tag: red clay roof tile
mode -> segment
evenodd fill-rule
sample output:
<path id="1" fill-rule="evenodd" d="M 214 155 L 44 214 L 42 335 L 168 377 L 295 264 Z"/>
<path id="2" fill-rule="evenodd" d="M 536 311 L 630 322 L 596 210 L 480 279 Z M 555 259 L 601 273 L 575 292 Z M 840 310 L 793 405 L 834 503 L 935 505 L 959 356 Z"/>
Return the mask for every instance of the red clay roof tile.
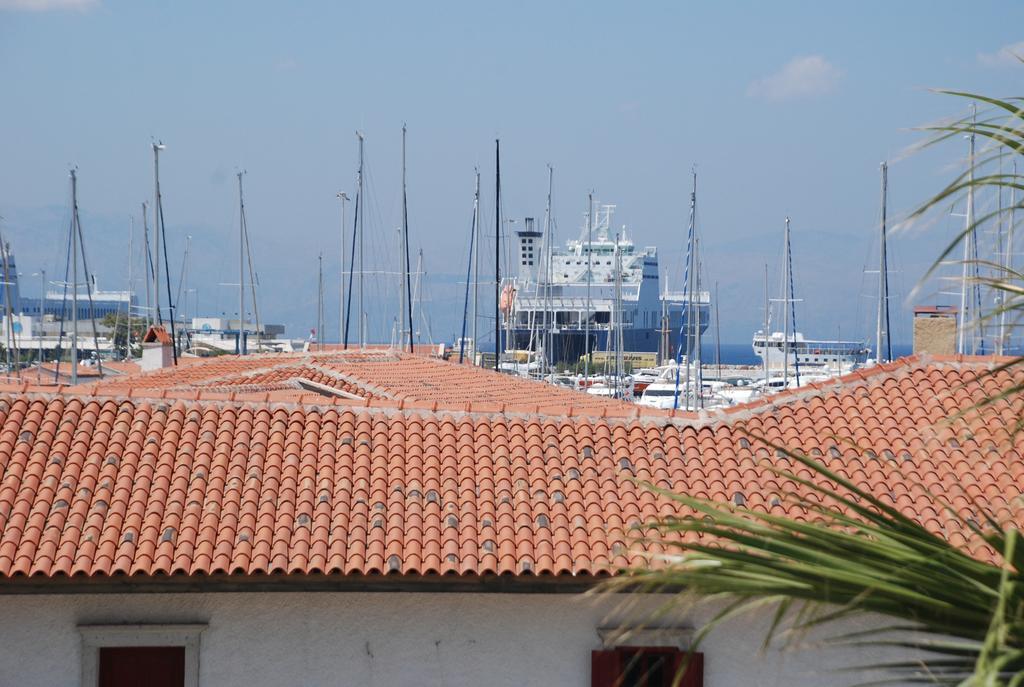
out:
<path id="1" fill-rule="evenodd" d="M 634 478 L 703 498 L 803 518 L 810 516 L 783 495 L 810 495 L 805 487 L 771 470 L 776 467 L 810 478 L 810 471 L 767 447 L 756 436 L 809 453 L 926 526 L 984 556 L 984 549 L 925 490 L 931 490 L 966 517 L 980 499 L 1000 518 L 1023 524 L 1024 440 L 1006 431 L 1024 410 L 1024 400 L 1010 398 L 947 423 L 948 413 L 967 409 L 978 394 L 1021 381 L 1024 373 L 1008 370 L 985 377 L 992 361 L 979 359 L 926 360 L 914 358 L 736 409 L 719 419 L 636 415 L 630 408 L 434 360 L 379 352 L 229 358 L 132 377 L 129 387 L 101 382 L 96 396 L 18 388 L 0 392 L 0 579 L 18 576 L 288 573 L 371 574 L 504 574 L 605 575 L 666 550 L 657 539 L 635 543 L 636 527 L 655 518 L 687 515 L 686 509 L 635 484 Z M 384 407 L 358 407 L 348 403 L 267 387 L 302 379 L 384 403 Z M 586 416 L 530 415 L 538 394 L 568 394 Z M 498 414 L 489 391 L 501 398 L 507 414 Z"/>

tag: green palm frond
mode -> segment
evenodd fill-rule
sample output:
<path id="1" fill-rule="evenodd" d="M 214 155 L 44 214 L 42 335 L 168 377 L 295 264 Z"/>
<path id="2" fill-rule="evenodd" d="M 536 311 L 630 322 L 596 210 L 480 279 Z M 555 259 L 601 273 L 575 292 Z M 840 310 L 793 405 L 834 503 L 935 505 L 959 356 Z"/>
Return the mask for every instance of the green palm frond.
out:
<path id="1" fill-rule="evenodd" d="M 881 647 L 926 653 L 926 659 L 849 667 L 866 673 L 883 671 L 895 681 L 982 685 L 965 681 L 981 667 L 1001 681 L 1024 671 L 1024 658 L 1010 648 L 1024 642 L 1024 592 L 1020 585 L 1024 559 L 1017 547 L 1015 531 L 988 530 L 963 521 L 964 530 L 974 530 L 987 543 L 992 562 L 972 557 L 815 460 L 773 445 L 774 450 L 811 469 L 823 482 L 804 479 L 790 472 L 778 473 L 827 498 L 828 506 L 807 498 L 796 498 L 796 504 L 813 515 L 807 522 L 668 492 L 651 485 L 644 486 L 692 510 L 694 517 L 650 523 L 667 551 L 653 566 L 610 581 L 607 589 L 658 592 L 681 590 L 696 597 L 728 600 L 724 611 L 707 623 L 695 639 L 696 645 L 728 618 L 772 606 L 776 609 L 764 645 L 783 637 L 799 636 L 859 614 L 880 614 L 901 622 L 866 632 L 832 636 L 830 644 Z"/>
<path id="2" fill-rule="evenodd" d="M 865 665 L 847 666 L 863 684 L 934 684 L 970 687 L 1024 687 L 1024 551 L 1016 524 L 997 522 L 982 504 L 972 503 L 975 519 L 964 519 L 936 493 L 931 497 L 970 538 L 969 550 L 960 549 L 819 462 L 758 437 L 752 437 L 814 473 L 813 480 L 767 465 L 770 470 L 801 486 L 808 496 L 792 497 L 807 517 L 799 519 L 676 494 L 646 483 L 645 487 L 684 507 L 690 517 L 663 519 L 645 525 L 648 540 L 659 542 L 663 551 L 649 566 L 612 579 L 602 588 L 611 591 L 673 592 L 675 601 L 705 600 L 719 605 L 719 610 L 694 637 L 695 648 L 715 629 L 738 615 L 773 610 L 764 646 L 783 640 L 787 647 L 812 634 L 830 645 L 905 652 L 906 658 L 890 658 Z M 945 247 L 921 282 L 933 277 L 942 266 L 965 267 L 965 261 L 949 261 L 959 246 L 985 226 L 1015 227 L 1015 212 L 1024 209 L 1024 174 L 1008 173 L 998 167 L 1005 157 L 1024 161 L 1024 97 L 997 98 L 969 92 L 946 90 L 939 93 L 969 100 L 979 108 L 969 115 L 922 128 L 928 137 L 919 149 L 973 135 L 982 144 L 962 172 L 909 216 L 909 222 L 962 201 L 969 192 L 1011 190 L 1018 198 L 1005 206 L 976 215 Z M 1016 327 L 1024 316 L 1024 277 L 1005 256 L 1002 260 L 967 258 L 968 285 L 981 287 L 996 295 L 995 304 L 959 326 L 989 325 L 994 321 Z M 1024 399 L 1024 384 L 1004 372 L 1024 364 L 1024 357 L 997 361 L 980 376 L 1002 379 L 1003 387 L 946 420 L 952 424 L 967 415 Z M 873 619 L 869 630 L 848 631 L 842 622 L 864 614 Z M 1020 413 L 1010 435 L 1024 430 L 1024 413 Z"/>

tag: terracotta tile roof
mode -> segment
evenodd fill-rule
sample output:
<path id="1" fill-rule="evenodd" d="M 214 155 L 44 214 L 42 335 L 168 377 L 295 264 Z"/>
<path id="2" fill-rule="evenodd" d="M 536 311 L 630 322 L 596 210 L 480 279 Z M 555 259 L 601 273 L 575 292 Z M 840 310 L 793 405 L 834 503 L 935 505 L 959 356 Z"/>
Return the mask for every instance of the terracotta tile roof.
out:
<path id="1" fill-rule="evenodd" d="M 372 401 L 393 401 L 389 405 L 399 408 L 445 409 L 463 411 L 516 412 L 526 413 L 549 412 L 557 414 L 636 417 L 640 415 L 663 416 L 666 412 L 559 388 L 544 383 L 496 373 L 492 371 L 421 356 L 379 349 L 361 351 L 216 357 L 199 364 L 122 377 L 101 384 L 98 390 L 102 393 L 114 390 L 135 395 L 151 395 L 155 392 L 188 390 L 257 393 L 267 391 L 274 400 L 283 400 L 278 391 L 310 388 L 302 382 L 325 385 L 351 396 Z M 314 393 L 309 398 L 314 402 L 324 402 Z"/>
<path id="2" fill-rule="evenodd" d="M 253 574 L 491 574 L 578 576 L 609 574 L 665 550 L 662 540 L 633 543 L 634 527 L 657 516 L 688 516 L 680 507 L 642 488 L 634 479 L 688 494 L 801 518 L 810 517 L 786 498 L 805 489 L 771 471 L 776 467 L 811 476 L 751 435 L 804 451 L 957 544 L 968 543 L 962 526 L 927 494 L 933 491 L 967 518 L 981 502 L 998 518 L 1024 525 L 1024 438 L 1007 433 L 1024 412 L 1022 400 L 1000 401 L 988 411 L 945 423 L 951 413 L 969 407 L 973 398 L 1024 378 L 1024 370 L 983 377 L 992 359 L 905 360 L 748 406 L 716 418 L 658 417 L 616 420 L 548 414 L 451 411 L 316 403 L 300 392 L 286 391 L 289 400 L 222 392 L 181 392 L 181 398 L 137 398 L 17 389 L 0 390 L 0 578 L 61 576 Z M 257 360 L 217 359 L 219 375 L 249 374 L 260 368 Z M 415 384 L 388 378 L 380 386 L 396 393 L 427 393 Z"/>
<path id="3" fill-rule="evenodd" d="M 125 375 L 138 374 L 142 371 L 140 365 L 132 361 L 102 361 L 102 376 L 99 367 L 91 365 L 78 365 L 78 377 L 95 381 L 102 377 L 121 377 Z M 71 367 L 69 362 L 64 362 L 58 367 L 56 363 L 50 362 L 45 362 L 40 366 L 32 367 L 21 371 L 21 379 L 33 383 L 41 376 L 42 383 L 49 384 L 57 383 L 53 379 L 58 375 L 59 383 L 69 383 L 71 376 Z M 20 381 L 16 376 L 10 375 L 5 377 L 5 381 L 16 384 Z"/>
<path id="4" fill-rule="evenodd" d="M 173 345 L 173 342 L 165 327 L 161 325 L 151 325 L 143 336 L 142 343 L 159 343 L 165 346 Z"/>

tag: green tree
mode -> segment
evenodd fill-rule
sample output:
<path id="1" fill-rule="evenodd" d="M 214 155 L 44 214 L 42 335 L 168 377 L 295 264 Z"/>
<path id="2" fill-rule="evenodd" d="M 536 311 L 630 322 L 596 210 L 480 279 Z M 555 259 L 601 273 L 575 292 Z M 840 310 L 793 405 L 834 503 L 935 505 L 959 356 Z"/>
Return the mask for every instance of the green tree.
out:
<path id="1" fill-rule="evenodd" d="M 136 317 L 124 317 L 110 313 L 105 316 L 101 322 L 103 326 L 113 329 L 112 337 L 115 349 L 123 353 L 126 357 L 140 355 L 139 345 L 146 331 L 147 323 L 146 318 Z"/>

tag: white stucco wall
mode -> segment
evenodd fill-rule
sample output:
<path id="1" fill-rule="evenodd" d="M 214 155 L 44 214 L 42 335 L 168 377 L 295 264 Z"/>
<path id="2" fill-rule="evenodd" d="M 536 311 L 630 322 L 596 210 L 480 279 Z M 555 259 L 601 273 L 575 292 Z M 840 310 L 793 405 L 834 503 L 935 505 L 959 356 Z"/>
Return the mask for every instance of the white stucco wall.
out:
<path id="1" fill-rule="evenodd" d="M 45 687 L 78 685 L 81 655 L 78 624 L 204 622 L 209 624 L 200 641 L 200 683 L 203 687 L 326 686 L 522 687 L 528 685 L 588 687 L 590 651 L 601 646 L 595 629 L 631 615 L 644 615 L 658 604 L 652 597 L 630 612 L 621 607 L 623 598 L 600 598 L 563 595 L 291 592 L 267 593 L 0 596 L 0 686 Z M 765 630 L 762 623 L 745 619 L 716 634 L 705 645 L 706 687 L 816 687 L 857 683 L 857 676 L 833 674 L 828 669 L 864 660 L 868 655 L 811 652 L 757 653 Z"/>

